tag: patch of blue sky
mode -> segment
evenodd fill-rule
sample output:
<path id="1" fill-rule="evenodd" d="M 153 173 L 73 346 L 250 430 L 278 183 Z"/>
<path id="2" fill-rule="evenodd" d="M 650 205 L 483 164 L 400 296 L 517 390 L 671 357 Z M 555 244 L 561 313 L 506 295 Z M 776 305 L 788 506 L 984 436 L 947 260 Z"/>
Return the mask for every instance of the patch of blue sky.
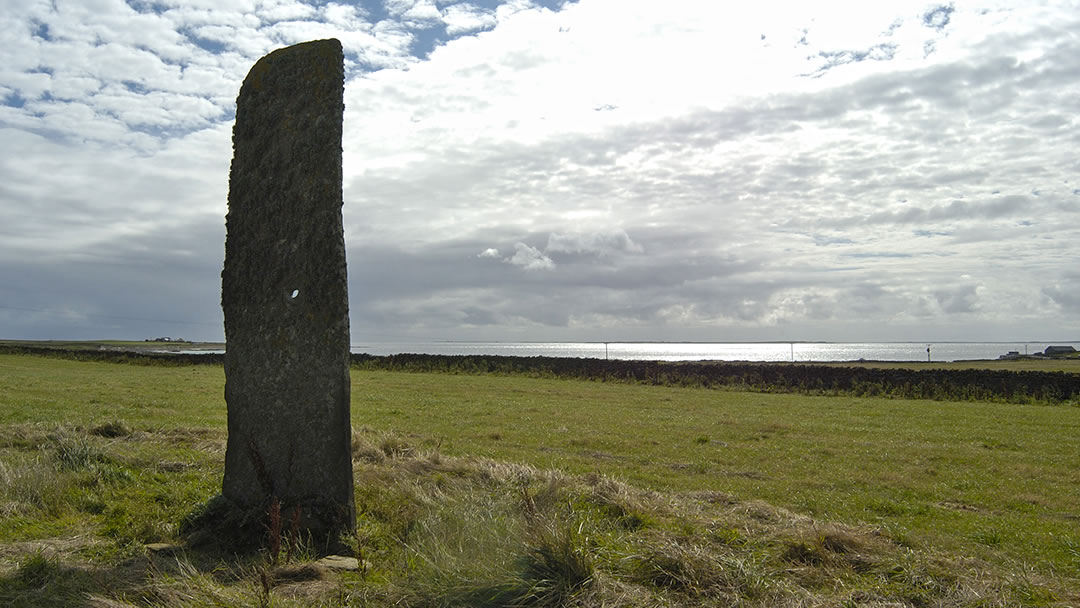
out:
<path id="1" fill-rule="evenodd" d="M 140 82 L 129 80 L 124 80 L 120 83 L 130 92 L 138 94 L 145 94 L 150 92 L 150 89 Z"/>
<path id="2" fill-rule="evenodd" d="M 151 13 L 162 14 L 169 8 L 166 4 L 153 1 L 155 0 L 124 0 L 125 2 L 131 9 L 141 13 Z"/>
<path id="3" fill-rule="evenodd" d="M 446 26 L 440 23 L 431 23 L 429 27 L 419 28 L 413 31 L 415 37 L 410 47 L 410 54 L 421 59 L 426 59 L 439 45 L 444 44 L 455 37 L 448 34 Z M 554 11 L 558 11 L 568 5 L 576 3 L 577 0 L 533 0 L 534 5 Z M 382 3 L 364 2 L 364 7 L 369 10 L 372 22 L 390 17 Z M 504 0 L 473 0 L 459 3 L 473 6 L 494 12 L 499 6 L 508 3 Z M 378 4 L 377 8 L 368 6 Z M 444 9 L 446 5 L 440 4 Z M 471 32 L 467 36 L 477 32 Z"/>
<path id="4" fill-rule="evenodd" d="M 201 37 L 186 28 L 180 30 L 180 33 L 186 36 L 189 41 L 201 49 L 216 55 L 225 52 L 228 47 L 224 42 Z"/>
<path id="5" fill-rule="evenodd" d="M 533 0 L 534 5 L 556 11 L 561 10 L 565 5 L 575 4 L 578 0 Z M 507 2 L 503 0 L 470 0 L 462 3 L 471 4 L 479 7 L 493 10 Z"/>
<path id="6" fill-rule="evenodd" d="M 923 25 L 939 31 L 943 30 L 951 22 L 951 16 L 955 11 L 955 7 L 950 4 L 935 7 L 925 12 L 922 18 Z"/>
<path id="7" fill-rule="evenodd" d="M 5 106 L 17 108 L 23 108 L 28 101 L 17 92 L 12 91 L 7 93 L 3 97 L 3 105 Z"/>
<path id="8" fill-rule="evenodd" d="M 46 41 L 52 41 L 52 38 L 49 27 L 47 23 L 35 21 L 31 23 L 33 36 Z"/>
<path id="9" fill-rule="evenodd" d="M 867 61 L 889 61 L 893 59 L 899 47 L 894 43 L 882 43 L 860 50 L 818 51 L 818 57 L 822 59 L 824 64 L 813 72 L 801 75 L 805 77 L 819 78 L 835 67 Z"/>
<path id="10" fill-rule="evenodd" d="M 382 0 L 364 0 L 359 2 L 344 2 L 347 4 L 352 4 L 358 6 L 366 16 L 369 21 L 376 22 L 390 18 L 390 14 Z M 321 6 L 327 4 L 324 0 L 323 2 L 313 2 L 313 6 Z"/>
<path id="11" fill-rule="evenodd" d="M 445 25 L 439 24 L 432 24 L 431 27 L 419 30 L 414 30 L 414 38 L 409 50 L 410 54 L 421 59 L 426 59 L 434 49 L 448 41 L 450 38 L 447 33 Z"/>
<path id="12" fill-rule="evenodd" d="M 161 140 L 172 139 L 185 136 L 205 128 L 205 125 L 201 125 L 189 127 L 184 127 L 153 125 L 127 125 L 127 128 L 130 132 L 148 135 Z"/>

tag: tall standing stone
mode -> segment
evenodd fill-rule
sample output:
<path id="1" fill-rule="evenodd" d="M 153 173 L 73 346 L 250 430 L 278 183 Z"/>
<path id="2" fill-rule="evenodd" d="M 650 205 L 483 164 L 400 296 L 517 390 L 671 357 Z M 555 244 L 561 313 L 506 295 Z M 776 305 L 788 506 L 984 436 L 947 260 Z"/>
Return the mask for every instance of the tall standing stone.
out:
<path id="1" fill-rule="evenodd" d="M 342 186 L 343 54 L 340 42 L 333 39 L 304 43 L 274 51 L 256 62 L 244 81 L 237 100 L 228 201 L 227 230 L 222 288 L 226 343 L 225 361 L 228 438 L 222 494 L 234 506 L 255 517 L 264 516 L 276 501 L 284 518 L 300 512 L 301 530 L 331 541 L 355 525 L 351 454 L 348 297 L 342 217 Z"/>

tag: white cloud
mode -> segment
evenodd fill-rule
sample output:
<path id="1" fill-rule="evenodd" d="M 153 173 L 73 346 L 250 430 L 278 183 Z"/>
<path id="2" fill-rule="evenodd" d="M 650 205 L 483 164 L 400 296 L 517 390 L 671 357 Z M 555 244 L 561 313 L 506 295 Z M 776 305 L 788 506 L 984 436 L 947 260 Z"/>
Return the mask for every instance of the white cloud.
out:
<path id="1" fill-rule="evenodd" d="M 326 21 L 338 27 L 348 30 L 366 29 L 370 26 L 366 20 L 366 15 L 362 8 L 354 5 L 342 4 L 330 2 L 323 9 L 323 14 Z"/>
<path id="2" fill-rule="evenodd" d="M 524 268 L 526 270 L 553 270 L 555 266 L 554 262 L 542 252 L 537 249 L 522 242 L 515 243 L 515 254 L 505 260 L 507 263 Z"/>
<path id="3" fill-rule="evenodd" d="M 489 29 L 495 26 L 496 22 L 495 13 L 472 4 L 463 3 L 450 5 L 443 10 L 443 20 L 446 25 L 448 35 L 453 36 Z"/>
<path id="4" fill-rule="evenodd" d="M 256 14 L 262 22 L 270 24 L 281 22 L 304 20 L 316 15 L 316 9 L 308 4 L 294 0 L 278 0 L 270 1 L 262 0 Z"/>
<path id="5" fill-rule="evenodd" d="M 193 33 L 200 38 L 221 44 L 227 49 L 235 51 L 247 58 L 256 58 L 268 52 L 274 48 L 275 44 L 271 37 L 265 32 L 243 26 L 223 25 L 204 25 L 193 29 Z"/>
<path id="6" fill-rule="evenodd" d="M 413 7 L 417 2 L 417 0 L 383 0 L 383 4 L 386 11 L 391 15 L 397 17 L 401 15 Z"/>
<path id="7" fill-rule="evenodd" d="M 403 13 L 401 15 L 402 20 L 411 26 L 423 29 L 441 24 L 443 20 L 442 15 L 432 0 L 418 0 L 415 4 Z"/>
<path id="8" fill-rule="evenodd" d="M 34 99 L 41 96 L 52 88 L 52 78 L 48 73 L 38 72 L 21 72 L 10 74 L 5 76 L 5 85 L 12 91 L 21 97 L 30 99 Z"/>
<path id="9" fill-rule="evenodd" d="M 614 231 L 594 233 L 552 233 L 549 237 L 546 252 L 551 253 L 569 253 L 574 254 L 581 253 L 602 256 L 610 255 L 614 253 L 641 253 L 645 250 L 631 239 L 624 230 L 614 230 Z"/>
<path id="10" fill-rule="evenodd" d="M 98 91 L 102 88 L 102 82 L 96 78 L 74 76 L 58 78 L 50 82 L 48 89 L 53 97 L 60 100 L 65 101 L 80 99 L 90 95 Z"/>
<path id="11" fill-rule="evenodd" d="M 501 258 L 501 256 L 498 249 L 494 248 L 487 248 L 477 255 L 477 257 L 482 258 L 488 258 L 497 259 Z"/>

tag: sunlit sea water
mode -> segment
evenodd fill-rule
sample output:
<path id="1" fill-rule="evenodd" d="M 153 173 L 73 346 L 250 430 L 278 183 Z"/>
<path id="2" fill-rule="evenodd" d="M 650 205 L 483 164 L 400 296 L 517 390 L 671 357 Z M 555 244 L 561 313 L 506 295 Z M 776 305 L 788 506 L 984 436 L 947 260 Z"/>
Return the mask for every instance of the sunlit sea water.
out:
<path id="1" fill-rule="evenodd" d="M 1010 351 L 1026 354 L 1042 352 L 1050 343 L 874 343 L 573 343 L 453 342 L 383 343 L 354 344 L 351 352 L 384 355 L 408 353 L 450 355 L 495 355 L 529 357 L 533 356 L 633 360 L 694 361 L 700 360 L 777 362 L 781 361 L 812 362 L 871 360 L 882 361 L 927 361 L 928 354 L 932 361 L 981 360 L 996 359 Z M 1069 345 L 1080 350 L 1080 342 L 1055 342 L 1054 345 Z"/>

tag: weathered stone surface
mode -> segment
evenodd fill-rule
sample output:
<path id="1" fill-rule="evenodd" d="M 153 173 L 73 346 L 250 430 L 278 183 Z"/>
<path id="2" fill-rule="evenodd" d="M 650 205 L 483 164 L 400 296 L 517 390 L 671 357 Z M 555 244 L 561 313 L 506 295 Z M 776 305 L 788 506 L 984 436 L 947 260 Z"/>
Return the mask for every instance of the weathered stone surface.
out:
<path id="1" fill-rule="evenodd" d="M 349 337 L 346 262 L 342 223 L 342 185 L 343 53 L 338 40 L 320 40 L 277 50 L 256 62 L 239 91 L 233 137 L 234 154 L 230 174 L 225 262 L 221 280 L 226 342 L 225 364 L 229 432 L 222 495 L 240 509 L 265 516 L 275 499 L 285 520 L 300 508 L 302 529 L 329 540 L 355 525 L 350 439 Z"/>
<path id="2" fill-rule="evenodd" d="M 361 563 L 358 558 L 338 555 L 330 555 L 320 559 L 314 563 L 319 566 L 331 570 L 361 570 Z"/>
<path id="3" fill-rule="evenodd" d="M 184 546 L 166 543 L 152 543 L 145 545 L 145 549 L 151 554 L 167 556 L 176 554 L 183 551 L 183 547 Z"/>

